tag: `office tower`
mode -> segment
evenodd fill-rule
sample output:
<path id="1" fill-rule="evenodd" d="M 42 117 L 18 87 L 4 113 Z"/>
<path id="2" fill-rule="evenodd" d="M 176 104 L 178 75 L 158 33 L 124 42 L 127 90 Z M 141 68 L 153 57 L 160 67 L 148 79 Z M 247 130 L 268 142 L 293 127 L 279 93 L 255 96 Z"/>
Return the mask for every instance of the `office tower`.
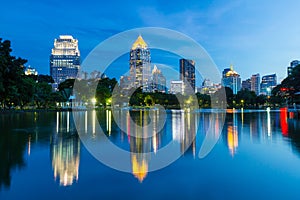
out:
<path id="1" fill-rule="evenodd" d="M 242 82 L 242 90 L 246 90 L 246 89 L 250 91 L 251 91 L 251 79 L 250 78 L 243 81 Z"/>
<path id="2" fill-rule="evenodd" d="M 300 65 L 300 61 L 298 60 L 293 60 L 290 64 L 290 65 L 291 66 L 287 67 L 287 74 L 288 76 L 291 75 L 293 68 L 297 66 L 298 65 Z"/>
<path id="3" fill-rule="evenodd" d="M 184 83 L 184 93 L 188 94 L 192 94 L 195 93 L 195 63 L 193 60 L 181 59 L 180 60 L 180 81 L 181 79 Z"/>
<path id="4" fill-rule="evenodd" d="M 233 70 L 233 66 L 231 66 L 229 71 L 228 68 L 224 69 L 223 73 L 222 84 L 224 87 L 228 87 L 232 89 L 233 93 L 233 94 L 237 94 L 237 93 L 241 88 L 241 80 L 240 76 L 237 72 Z"/>
<path id="5" fill-rule="evenodd" d="M 270 96 L 271 94 L 272 89 L 275 87 L 276 87 L 277 83 L 277 78 L 276 74 L 272 74 L 270 75 L 266 75 L 262 77 L 261 86 L 260 84 L 261 88 L 261 94 L 267 95 Z"/>
<path id="6" fill-rule="evenodd" d="M 78 47 L 78 40 L 69 35 L 60 35 L 59 38 L 55 39 L 54 42 L 54 48 L 52 48 L 52 50 L 50 58 L 50 73 L 55 83 L 53 88 L 57 88 L 58 84 L 66 80 L 67 79 L 73 79 L 77 77 L 78 72 L 80 68 L 80 53 Z"/>
<path id="7" fill-rule="evenodd" d="M 157 67 L 158 66 L 154 65 L 154 69 L 152 71 L 152 86 L 151 90 L 154 91 L 161 92 L 165 93 L 166 91 L 166 79 L 162 73 Z"/>
<path id="8" fill-rule="evenodd" d="M 225 68 L 222 73 L 222 76 L 223 78 L 226 77 L 227 72 L 231 71 L 231 68 Z"/>
<path id="9" fill-rule="evenodd" d="M 130 52 L 130 79 L 132 82 L 132 87 L 142 87 L 143 92 L 149 92 L 151 91 L 150 87 L 151 75 L 151 69 L 150 62 L 151 64 L 150 49 L 149 51 L 148 46 L 146 43 L 143 39 L 141 35 L 140 35 L 133 44 L 131 49 Z"/>
<path id="10" fill-rule="evenodd" d="M 252 74 L 251 81 L 251 91 L 254 91 L 256 94 L 257 95 L 261 94 L 260 93 L 260 74 L 254 74 L 253 76 Z"/>

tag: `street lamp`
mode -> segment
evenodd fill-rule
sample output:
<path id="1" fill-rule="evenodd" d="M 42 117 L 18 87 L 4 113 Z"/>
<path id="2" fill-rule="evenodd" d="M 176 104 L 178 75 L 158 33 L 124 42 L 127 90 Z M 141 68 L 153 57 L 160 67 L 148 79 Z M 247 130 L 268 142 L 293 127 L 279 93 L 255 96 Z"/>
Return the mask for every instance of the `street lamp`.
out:
<path id="1" fill-rule="evenodd" d="M 92 98 L 91 101 L 93 105 L 93 108 L 95 108 L 95 105 L 97 101 L 96 98 Z"/>

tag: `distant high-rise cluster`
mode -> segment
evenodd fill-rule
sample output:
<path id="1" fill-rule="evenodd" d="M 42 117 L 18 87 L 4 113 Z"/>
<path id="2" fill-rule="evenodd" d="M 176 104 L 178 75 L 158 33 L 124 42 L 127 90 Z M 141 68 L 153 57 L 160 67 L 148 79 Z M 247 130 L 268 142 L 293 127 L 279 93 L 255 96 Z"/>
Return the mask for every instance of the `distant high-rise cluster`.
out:
<path id="1" fill-rule="evenodd" d="M 276 74 L 272 74 L 263 76 L 261 80 L 260 75 L 259 73 L 255 74 L 254 74 L 249 78 L 241 82 L 241 79 L 239 74 L 233 70 L 232 66 L 229 68 L 224 69 L 222 75 L 223 75 L 222 80 L 222 84 L 224 87 L 228 87 L 232 89 L 233 93 L 233 94 L 237 94 L 238 91 L 243 90 L 247 90 L 255 92 L 256 95 L 271 95 L 271 92 L 273 88 L 277 85 L 277 78 Z"/>
<path id="2" fill-rule="evenodd" d="M 54 48 L 52 48 L 52 50 L 50 58 L 50 74 L 52 77 L 55 83 L 54 84 L 54 88 L 57 88 L 58 84 L 66 80 L 67 79 L 76 78 L 80 68 L 80 52 L 78 48 L 78 40 L 69 35 L 60 35 L 59 38 L 55 39 L 54 42 Z"/>

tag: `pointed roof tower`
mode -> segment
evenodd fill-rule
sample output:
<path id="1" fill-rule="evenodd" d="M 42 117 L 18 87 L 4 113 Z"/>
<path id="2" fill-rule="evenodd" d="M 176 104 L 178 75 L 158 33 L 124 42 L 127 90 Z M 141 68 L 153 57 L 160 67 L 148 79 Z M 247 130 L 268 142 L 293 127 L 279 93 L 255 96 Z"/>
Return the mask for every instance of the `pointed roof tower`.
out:
<path id="1" fill-rule="evenodd" d="M 143 39 L 141 35 L 139 35 L 135 42 L 133 44 L 131 49 L 134 50 L 138 48 L 143 48 L 143 49 L 147 48 L 148 45 L 147 44 Z"/>

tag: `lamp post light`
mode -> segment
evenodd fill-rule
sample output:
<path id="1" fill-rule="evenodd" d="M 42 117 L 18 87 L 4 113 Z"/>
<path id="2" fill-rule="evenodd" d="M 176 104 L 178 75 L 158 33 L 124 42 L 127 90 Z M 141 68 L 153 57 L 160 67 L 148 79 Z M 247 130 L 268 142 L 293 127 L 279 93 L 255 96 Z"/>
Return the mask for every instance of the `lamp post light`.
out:
<path id="1" fill-rule="evenodd" d="M 96 98 L 92 98 L 91 101 L 93 105 L 94 110 L 95 109 L 95 105 L 97 101 Z"/>

